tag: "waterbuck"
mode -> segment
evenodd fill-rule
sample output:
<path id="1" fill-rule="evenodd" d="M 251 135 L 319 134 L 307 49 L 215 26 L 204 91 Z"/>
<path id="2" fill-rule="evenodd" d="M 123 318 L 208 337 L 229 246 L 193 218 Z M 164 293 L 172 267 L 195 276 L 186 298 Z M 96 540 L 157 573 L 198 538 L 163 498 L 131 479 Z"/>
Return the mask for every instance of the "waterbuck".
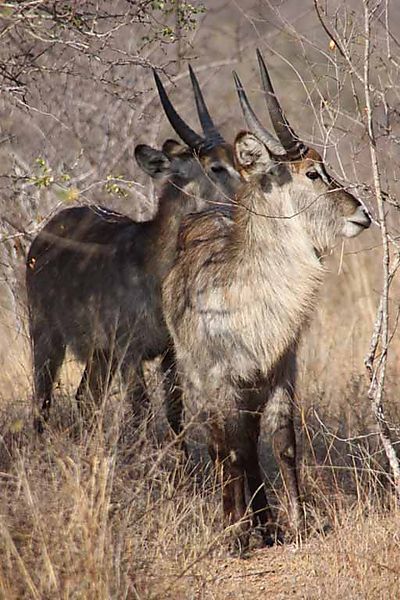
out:
<path id="1" fill-rule="evenodd" d="M 247 481 L 253 523 L 261 528 L 265 544 L 269 545 L 275 541 L 278 530 L 272 519 L 262 480 L 257 447 L 261 416 L 265 408 L 275 454 L 289 498 L 291 522 L 297 530 L 301 523 L 293 414 L 293 394 L 296 370 L 295 357 L 300 336 L 315 309 L 317 295 L 325 272 L 319 258 L 334 245 L 339 236 L 354 237 L 370 226 L 370 219 L 358 200 L 327 173 L 320 155 L 297 138 L 290 126 L 275 95 L 263 59 L 258 51 L 258 58 L 267 105 L 278 141 L 261 125 L 250 105 L 238 77 L 234 75 L 241 105 L 251 132 L 239 132 L 234 143 L 235 160 L 244 181 L 228 214 L 211 209 L 188 217 L 182 222 L 177 259 L 163 285 L 163 300 L 165 317 L 174 342 L 179 371 L 207 415 L 210 453 L 222 470 L 223 507 L 226 524 L 234 527 L 236 543 L 242 551 L 247 548 L 251 523 L 246 501 L 245 485 Z"/>
<path id="2" fill-rule="evenodd" d="M 168 139 L 161 152 L 146 145 L 136 146 L 135 153 L 137 162 L 149 175 L 162 181 L 157 213 L 151 221 L 139 222 L 99 206 L 74 207 L 61 211 L 50 220 L 32 243 L 27 260 L 26 280 L 33 355 L 35 398 L 35 427 L 40 432 L 49 415 L 54 381 L 64 358 L 67 346 L 86 365 L 77 393 L 77 401 L 81 410 L 89 409 L 88 396 L 96 404 L 118 367 L 135 411 L 140 413 L 147 399 L 143 382 L 142 361 L 162 355 L 162 368 L 165 374 L 167 417 L 177 434 L 180 428 L 182 404 L 179 390 L 176 385 L 173 350 L 163 317 L 161 303 L 161 282 L 171 266 L 175 255 L 178 229 L 183 215 L 203 208 L 208 203 L 223 198 L 225 203 L 233 195 L 241 179 L 233 166 L 232 147 L 225 142 L 210 117 L 194 73 L 189 67 L 199 118 L 205 135 L 199 135 L 188 126 L 175 111 L 156 72 L 154 74 L 163 107 L 171 124 L 186 146 Z"/>

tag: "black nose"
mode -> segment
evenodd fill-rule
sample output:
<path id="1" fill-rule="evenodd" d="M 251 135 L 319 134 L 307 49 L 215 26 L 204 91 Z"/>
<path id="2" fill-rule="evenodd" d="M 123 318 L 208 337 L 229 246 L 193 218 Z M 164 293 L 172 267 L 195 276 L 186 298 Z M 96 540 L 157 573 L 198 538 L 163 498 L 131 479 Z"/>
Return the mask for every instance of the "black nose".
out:
<path id="1" fill-rule="evenodd" d="M 371 224 L 372 220 L 370 215 L 367 210 L 364 206 L 360 207 L 362 208 L 363 214 L 365 218 L 365 227 L 369 227 Z"/>
<path id="2" fill-rule="evenodd" d="M 369 228 L 369 227 L 371 223 L 371 219 L 365 207 L 360 204 L 356 209 L 354 213 L 348 218 L 349 221 L 360 226 L 364 228 Z"/>

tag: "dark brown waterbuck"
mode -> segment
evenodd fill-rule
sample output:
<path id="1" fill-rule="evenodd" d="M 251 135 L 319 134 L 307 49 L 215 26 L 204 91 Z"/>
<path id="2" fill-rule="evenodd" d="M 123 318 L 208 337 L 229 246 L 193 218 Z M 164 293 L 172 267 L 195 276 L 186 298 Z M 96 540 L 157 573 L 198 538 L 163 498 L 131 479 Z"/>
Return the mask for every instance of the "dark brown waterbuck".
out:
<path id="1" fill-rule="evenodd" d="M 194 73 L 189 69 L 198 113 L 204 135 L 199 135 L 184 122 L 174 109 L 156 72 L 154 74 L 162 105 L 171 124 L 186 146 L 170 140 L 165 143 L 161 151 L 146 145 L 138 145 L 135 150 L 136 160 L 142 169 L 162 183 L 157 212 L 151 221 L 139 222 L 99 206 L 74 207 L 61 211 L 47 223 L 31 245 L 27 260 L 26 280 L 34 366 L 35 408 L 35 426 L 40 432 L 49 415 L 54 382 L 68 347 L 86 365 L 77 393 L 77 400 L 81 411 L 97 404 L 113 375 L 118 368 L 135 412 L 141 413 L 147 402 L 141 362 L 161 355 L 167 396 L 167 417 L 176 434 L 180 431 L 182 403 L 179 389 L 175 384 L 174 353 L 163 316 L 161 302 L 161 283 L 175 258 L 178 229 L 183 216 L 203 208 L 212 201 L 227 202 L 233 196 L 240 178 L 233 165 L 232 147 L 225 142 L 211 119 Z"/>
<path id="2" fill-rule="evenodd" d="M 199 406 L 207 410 L 210 452 L 221 468 L 223 488 L 223 506 L 226 522 L 235 532 L 235 540 L 241 550 L 247 549 L 251 524 L 260 527 L 266 544 L 271 545 L 280 534 L 269 509 L 260 469 L 257 444 L 259 436 L 261 415 L 265 409 L 272 436 L 273 448 L 289 497 L 291 521 L 297 531 L 302 521 L 296 465 L 296 451 L 293 421 L 293 396 L 296 372 L 295 356 L 300 336 L 314 311 L 324 272 L 320 257 L 335 244 L 339 236 L 354 237 L 370 226 L 370 219 L 359 201 L 327 173 L 320 155 L 298 139 L 291 128 L 274 93 L 263 59 L 258 51 L 259 66 L 268 109 L 278 139 L 274 138 L 260 123 L 250 105 L 238 77 L 234 74 L 240 101 L 250 132 L 238 133 L 234 145 L 235 160 L 244 182 L 230 209 L 230 215 L 213 210 L 190 216 L 183 222 L 180 235 L 180 252 L 163 286 L 164 313 L 174 342 L 179 371 L 186 380 Z M 250 501 L 246 501 L 246 482 Z"/>

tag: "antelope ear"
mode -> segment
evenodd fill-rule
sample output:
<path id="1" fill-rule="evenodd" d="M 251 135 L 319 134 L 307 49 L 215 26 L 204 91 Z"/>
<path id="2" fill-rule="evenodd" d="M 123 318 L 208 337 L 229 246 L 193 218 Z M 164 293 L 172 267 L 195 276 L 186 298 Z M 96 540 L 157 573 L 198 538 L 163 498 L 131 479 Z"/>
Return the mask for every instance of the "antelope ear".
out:
<path id="1" fill-rule="evenodd" d="M 141 144 L 136 147 L 134 152 L 136 160 L 140 168 L 151 177 L 157 179 L 168 176 L 171 172 L 171 160 L 163 151 L 155 149 L 145 144 Z"/>
<path id="2" fill-rule="evenodd" d="M 162 146 L 162 152 L 166 155 L 171 159 L 175 157 L 190 155 L 192 154 L 189 148 L 173 139 L 167 139 Z"/>
<path id="3" fill-rule="evenodd" d="M 264 143 L 255 135 L 249 132 L 241 132 L 236 137 L 234 144 L 234 149 L 235 159 L 240 169 L 244 175 L 252 176 L 261 175 L 268 173 L 275 163 Z"/>

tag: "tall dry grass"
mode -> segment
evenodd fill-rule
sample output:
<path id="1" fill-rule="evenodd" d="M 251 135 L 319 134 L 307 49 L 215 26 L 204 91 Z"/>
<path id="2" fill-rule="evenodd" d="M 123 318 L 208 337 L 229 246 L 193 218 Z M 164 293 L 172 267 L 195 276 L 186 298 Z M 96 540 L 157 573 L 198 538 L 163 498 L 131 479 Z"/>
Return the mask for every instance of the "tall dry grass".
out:
<path id="1" fill-rule="evenodd" d="M 226 535 L 221 522 L 220 491 L 211 468 L 198 463 L 194 473 L 184 474 L 177 468 L 179 457 L 172 443 L 158 444 L 153 424 L 140 432 L 130 429 L 128 412 L 116 394 L 101 408 L 99 426 L 88 432 L 75 416 L 69 398 L 60 397 L 49 432 L 39 441 L 26 423 L 22 428 L 21 415 L 9 408 L 6 422 L 2 423 L 0 524 L 0 597 L 8 599 L 35 598 L 249 598 L 262 591 L 270 591 L 276 597 L 318 598 L 328 594 L 330 598 L 396 598 L 400 590 L 398 561 L 400 538 L 398 514 L 390 489 L 387 471 L 377 448 L 364 439 L 341 441 L 309 415 L 303 422 L 300 433 L 303 451 L 301 474 L 308 531 L 300 545 L 258 550 L 256 535 L 248 561 L 228 557 Z M 286 504 L 284 492 L 268 459 L 268 448 L 263 448 L 270 498 L 281 523 L 286 521 Z"/>
<path id="2" fill-rule="evenodd" d="M 122 389 L 114 385 L 98 411 L 98 424 L 88 431 L 77 414 L 73 394 L 80 372 L 70 360 L 62 375 L 48 431 L 41 440 L 34 436 L 30 421 L 29 387 L 8 387 L 8 401 L 4 386 L 1 413 L 0 475 L 2 492 L 0 499 L 0 597 L 8 599 L 37 598 L 127 599 L 200 598 L 254 598 L 254 594 L 270 594 L 275 598 L 397 598 L 400 594 L 399 562 L 400 548 L 399 514 L 392 496 L 390 474 L 369 411 L 366 380 L 362 361 L 371 325 L 376 293 L 374 287 L 377 277 L 375 257 L 364 249 L 373 244 L 374 232 L 346 246 L 344 253 L 328 259 L 326 283 L 317 314 L 305 338 L 299 362 L 299 381 L 296 414 L 300 455 L 299 464 L 307 526 L 307 532 L 301 542 L 272 549 L 260 549 L 256 534 L 248 561 L 228 556 L 227 534 L 222 525 L 219 486 L 208 460 L 198 428 L 191 425 L 186 433 L 192 453 L 190 467 L 184 473 L 179 467 L 180 453 L 167 432 L 158 381 L 154 367 L 147 375 L 155 400 L 152 413 L 139 431 L 134 430 Z M 281 523 L 286 525 L 286 499 L 266 435 L 262 434 L 261 453 L 270 500 Z M 386 399 L 393 421 L 398 423 L 396 361 L 399 341 L 393 340 Z"/>

